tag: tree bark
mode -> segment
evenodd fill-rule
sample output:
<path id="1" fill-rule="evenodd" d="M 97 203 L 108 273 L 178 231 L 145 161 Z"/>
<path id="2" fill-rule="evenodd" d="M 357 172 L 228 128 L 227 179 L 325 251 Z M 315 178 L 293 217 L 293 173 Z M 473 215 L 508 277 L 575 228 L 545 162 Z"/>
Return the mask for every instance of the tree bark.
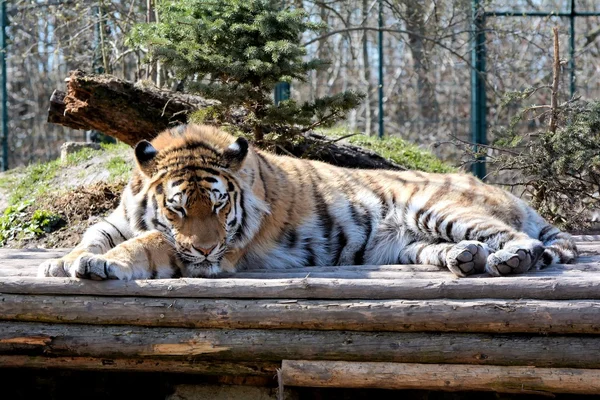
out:
<path id="1" fill-rule="evenodd" d="M 366 86 L 365 95 L 365 133 L 367 136 L 371 136 L 373 123 L 372 118 L 371 97 L 373 89 L 371 79 L 371 70 L 369 48 L 368 31 L 364 30 L 362 38 L 363 78 Z M 363 26 L 368 25 L 368 14 L 369 4 L 368 0 L 362 0 L 362 10 Z"/>
<path id="2" fill-rule="evenodd" d="M 393 280 L 373 279 L 360 279 L 294 278 L 261 280 L 258 276 L 254 279 L 186 279 L 123 281 L 113 281 L 99 282 L 63 278 L 43 279 L 17 276 L 1 278 L 0 283 L 0 293 L 10 294 L 51 295 L 130 296 L 147 297 L 176 298 L 301 299 L 358 299 L 374 300 L 397 299 L 427 300 L 442 299 L 466 299 L 491 298 L 508 300 L 524 298 L 542 300 L 600 300 L 600 278 L 598 274 L 573 277 L 539 278 L 535 277 L 462 279 L 397 279 Z"/>
<path id="3" fill-rule="evenodd" d="M 553 67 L 553 76 L 551 98 L 551 112 L 550 117 L 549 128 L 550 132 L 555 133 L 557 128 L 557 122 L 559 113 L 558 106 L 558 93 L 560 77 L 560 62 L 559 41 L 559 37 L 558 28 L 554 26 L 553 31 L 553 48 L 554 52 Z"/>
<path id="4" fill-rule="evenodd" d="M 87 74 L 81 71 L 72 71 L 67 81 L 67 93 L 56 91 L 51 98 L 48 118 L 49 122 L 75 129 L 93 129 L 115 138 L 132 146 L 141 140 L 150 140 L 163 130 L 187 122 L 187 114 L 215 103 L 196 96 L 172 92 L 129 82 L 107 75 Z M 298 144 L 289 144 L 284 151 L 296 156 L 320 160 L 338 166 L 356 168 L 402 170 L 407 169 L 365 149 L 336 141 L 308 131 Z"/>
<path id="5" fill-rule="evenodd" d="M 211 103 L 196 96 L 185 95 L 157 89 L 151 86 L 145 87 L 139 84 L 135 84 L 107 75 L 87 74 L 81 71 L 72 71 L 67 81 L 67 94 L 56 91 L 51 99 L 48 121 L 75 129 L 94 129 L 133 146 L 142 139 L 150 140 L 160 132 L 172 126 L 186 122 L 188 113 Z"/>
<path id="6" fill-rule="evenodd" d="M 403 17 L 408 32 L 409 46 L 413 60 L 413 67 L 417 77 L 417 96 L 420 113 L 422 118 L 421 125 L 425 125 L 438 117 L 439 107 L 436 97 L 435 83 L 430 75 L 430 56 L 428 53 L 430 45 L 429 46 L 423 38 L 427 36 L 426 25 L 424 17 L 427 13 L 423 2 L 412 0 L 402 0 L 405 6 L 406 13 Z"/>
<path id="7" fill-rule="evenodd" d="M 221 362 L 212 360 L 207 362 L 192 360 L 177 360 L 146 358 L 142 359 L 138 358 L 131 359 L 104 357 L 55 357 L 23 355 L 0 355 L 0 366 L 4 368 L 33 368 L 38 369 L 55 368 L 81 371 L 82 370 L 129 372 L 158 372 L 212 375 L 258 376 L 273 377 L 280 363 L 250 362 Z"/>
<path id="8" fill-rule="evenodd" d="M 202 330 L 182 328 L 151 328 L 127 326 L 109 326 L 0 322 L 0 356 L 15 355 L 35 357 L 83 357 L 131 360 L 184 360 L 230 362 L 279 362 L 286 359 L 433 363 L 552 367 L 600 368 L 600 336 L 540 336 L 449 333 L 445 334 L 433 333 L 354 332 L 295 330 Z"/>
<path id="9" fill-rule="evenodd" d="M 508 393 L 534 394 L 551 393 L 596 394 L 600 392 L 600 369 L 568 369 L 521 367 L 419 364 L 349 362 L 337 361 L 294 361 L 284 360 L 282 366 L 283 384 L 292 386 L 397 389 L 439 390 L 448 391 L 492 391 Z"/>
<path id="10" fill-rule="evenodd" d="M 295 329 L 416 332 L 536 333 L 547 334 L 600 334 L 600 305 L 597 301 L 585 300 L 562 301 L 520 300 L 359 300 L 284 300 L 153 298 L 71 296 L 43 296 L 0 294 L 0 315 L 2 319 L 8 321 L 168 327 L 182 327 L 230 329 Z"/>
<path id="11" fill-rule="evenodd" d="M 409 265 L 398 266 L 386 265 L 384 266 L 358 266 L 336 267 L 307 267 L 295 269 L 279 270 L 259 270 L 243 271 L 232 273 L 222 273 L 215 279 L 228 279 L 226 278 L 257 280 L 292 279 L 313 278 L 324 279 L 353 280 L 357 279 L 407 281 L 413 279 L 429 280 L 444 279 L 449 282 L 458 278 L 449 271 L 433 266 Z M 579 264 L 577 265 L 559 265 L 539 271 L 530 271 L 520 277 L 565 279 L 566 278 L 579 278 L 583 280 L 596 277 L 600 279 L 600 270 L 597 264 Z M 0 268 L 0 277 L 35 277 L 37 273 L 37 265 Z M 470 283 L 475 279 L 495 279 L 486 274 L 466 278 Z"/>

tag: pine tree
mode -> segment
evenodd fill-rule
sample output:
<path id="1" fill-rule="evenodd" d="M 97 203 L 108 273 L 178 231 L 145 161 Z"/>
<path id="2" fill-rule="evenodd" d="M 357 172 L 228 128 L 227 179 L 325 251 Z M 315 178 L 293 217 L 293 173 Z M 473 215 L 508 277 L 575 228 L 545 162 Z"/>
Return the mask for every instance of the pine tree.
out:
<path id="1" fill-rule="evenodd" d="M 302 9 L 282 9 L 280 0 L 175 0 L 159 2 L 160 22 L 138 26 L 131 36 L 133 42 L 148 48 L 153 59 L 158 60 L 175 72 L 179 79 L 185 79 L 187 89 L 205 97 L 218 100 L 220 104 L 211 109 L 211 116 L 225 122 L 241 108 L 245 111 L 239 125 L 254 133 L 254 139 L 261 142 L 266 132 L 295 132 L 321 126 L 331 125 L 345 116 L 346 112 L 357 106 L 362 99 L 362 95 L 354 92 L 345 92 L 301 104 L 289 99 L 275 105 L 272 96 L 277 82 L 305 81 L 309 72 L 324 65 L 324 61 L 316 59 L 305 61 L 306 50 L 301 43 L 301 36 L 305 31 L 320 31 L 323 26 L 308 21 L 308 17 Z"/>

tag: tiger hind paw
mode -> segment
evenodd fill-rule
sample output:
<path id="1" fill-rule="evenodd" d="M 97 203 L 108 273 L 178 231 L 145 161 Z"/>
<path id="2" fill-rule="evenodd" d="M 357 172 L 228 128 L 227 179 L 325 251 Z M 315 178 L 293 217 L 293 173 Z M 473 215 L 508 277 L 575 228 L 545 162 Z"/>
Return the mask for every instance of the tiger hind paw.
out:
<path id="1" fill-rule="evenodd" d="M 526 272 L 536 264 L 544 252 L 544 246 L 538 241 L 532 240 L 531 243 L 519 243 L 505 247 L 489 255 L 486 267 L 486 271 L 493 276 L 501 276 L 513 274 L 518 274 Z"/>
<path id="2" fill-rule="evenodd" d="M 454 274 L 460 277 L 464 277 L 473 274 L 484 272 L 488 256 L 490 252 L 488 246 L 484 243 L 476 241 L 465 240 L 458 243 L 449 250 L 446 256 L 446 265 Z"/>

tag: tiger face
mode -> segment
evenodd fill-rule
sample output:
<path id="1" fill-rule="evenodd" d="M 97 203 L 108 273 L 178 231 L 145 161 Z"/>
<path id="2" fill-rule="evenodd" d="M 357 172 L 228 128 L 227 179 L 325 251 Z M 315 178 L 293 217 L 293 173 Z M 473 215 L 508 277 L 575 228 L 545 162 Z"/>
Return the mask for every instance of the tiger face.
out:
<path id="1" fill-rule="evenodd" d="M 240 207 L 239 184 L 233 173 L 240 168 L 248 152 L 248 143 L 241 137 L 223 151 L 201 142 L 195 143 L 186 142 L 185 147 L 178 149 L 169 148 L 164 154 L 150 143 L 145 141 L 139 143 L 135 148 L 136 159 L 140 169 L 152 182 L 149 196 L 155 205 L 154 226 L 168 237 L 184 266 L 183 275 L 190 277 L 210 276 L 221 272 L 220 266 L 225 254 L 234 240 L 242 221 L 237 211 Z"/>

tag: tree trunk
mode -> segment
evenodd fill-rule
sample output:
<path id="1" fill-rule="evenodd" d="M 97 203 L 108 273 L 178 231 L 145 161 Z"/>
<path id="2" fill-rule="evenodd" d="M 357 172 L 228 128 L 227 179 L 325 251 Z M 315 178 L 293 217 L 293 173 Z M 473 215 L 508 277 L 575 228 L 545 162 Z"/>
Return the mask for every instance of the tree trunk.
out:
<path id="1" fill-rule="evenodd" d="M 48 121 L 75 129 L 93 129 L 113 137 L 132 146 L 142 139 L 150 140 L 163 130 L 186 122 L 189 113 L 216 103 L 196 96 L 172 92 L 129 82 L 107 75 L 99 75 L 87 74 L 81 71 L 72 71 L 67 81 L 67 93 L 56 91 L 51 98 Z M 285 152 L 300 157 L 316 159 L 343 167 L 357 168 L 402 170 L 407 169 L 365 149 L 336 141 L 308 131 L 304 136 L 304 140 L 286 145 Z"/>
<path id="2" fill-rule="evenodd" d="M 428 47 L 424 39 L 427 34 L 424 17 L 426 13 L 424 3 L 420 1 L 410 0 L 401 0 L 405 5 L 406 12 L 404 19 L 408 31 L 409 45 L 413 60 L 413 65 L 417 78 L 418 103 L 421 117 L 426 121 L 421 121 L 421 124 L 429 122 L 437 117 L 439 109 L 435 94 L 435 85 L 430 76 L 430 64 L 428 51 Z"/>
<path id="3" fill-rule="evenodd" d="M 368 46 L 368 30 L 363 32 L 362 44 L 363 56 L 363 78 L 366 86 L 365 95 L 365 134 L 370 137 L 372 133 L 372 118 L 371 97 L 373 88 L 371 81 L 371 71 L 370 58 Z M 368 26 L 368 17 L 367 19 L 369 4 L 369 0 L 363 0 L 362 5 L 363 26 Z"/>

